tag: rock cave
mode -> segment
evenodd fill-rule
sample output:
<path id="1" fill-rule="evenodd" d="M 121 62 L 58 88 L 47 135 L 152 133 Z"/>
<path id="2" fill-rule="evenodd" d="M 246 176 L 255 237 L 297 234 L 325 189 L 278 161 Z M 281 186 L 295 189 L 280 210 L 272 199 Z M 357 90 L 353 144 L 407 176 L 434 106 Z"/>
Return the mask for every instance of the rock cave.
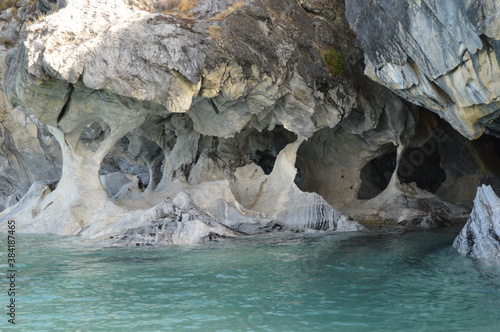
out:
<path id="1" fill-rule="evenodd" d="M 298 231 L 350 231 L 381 224 L 430 228 L 461 223 L 469 218 L 477 188 L 488 184 L 498 193 L 500 152 L 498 121 L 500 29 L 492 15 L 492 1 L 457 1 L 449 8 L 437 1 L 427 1 L 421 6 L 410 0 L 393 5 L 383 1 L 344 1 L 210 0 L 180 8 L 151 0 L 47 1 L 22 1 L 16 13 L 7 10 L 2 13 L 1 83 L 2 87 L 0 140 L 0 220 L 19 219 L 19 231 L 85 236 L 105 245 L 113 238 L 113 245 L 127 244 L 194 243 L 219 236 L 242 236 L 277 228 Z M 161 223 L 166 224 L 164 237 L 147 238 L 140 229 Z M 417 22 L 426 26 L 418 31 L 411 27 Z M 476 6 L 482 6 L 484 15 L 478 16 Z"/>

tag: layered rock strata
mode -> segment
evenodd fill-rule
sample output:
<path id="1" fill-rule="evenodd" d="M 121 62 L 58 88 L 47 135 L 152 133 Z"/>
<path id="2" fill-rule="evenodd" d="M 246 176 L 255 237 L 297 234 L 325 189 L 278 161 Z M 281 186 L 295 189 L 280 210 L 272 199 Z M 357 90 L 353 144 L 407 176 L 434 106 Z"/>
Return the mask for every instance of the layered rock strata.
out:
<path id="1" fill-rule="evenodd" d="M 500 261 L 500 200 L 489 185 L 478 188 L 476 197 L 474 201 L 474 208 L 467 223 L 453 243 L 453 247 L 459 252 L 474 258 Z"/>
<path id="2" fill-rule="evenodd" d="M 424 0 L 388 1 L 382 0 L 364 1 L 346 1 L 346 15 L 350 25 L 356 33 L 363 47 L 365 58 L 365 74 L 373 80 L 385 86 L 412 103 L 422 106 L 438 114 L 464 136 L 474 140 L 485 134 L 499 136 L 500 54 L 500 6 L 494 0 L 474 0 L 444 1 Z M 454 245 L 457 250 L 477 258 L 490 258 L 499 255 L 500 239 L 495 229 L 497 199 L 491 187 L 481 187 L 477 192 L 471 217 Z M 478 144 L 473 150 L 465 149 L 465 143 L 457 157 L 439 162 L 445 170 L 445 181 L 436 192 L 440 196 L 451 198 L 459 196 L 466 192 L 471 193 L 470 186 L 492 181 L 493 186 L 498 190 L 498 163 L 489 163 L 488 159 L 496 154 L 493 149 L 479 161 L 474 157 L 485 152 Z M 479 169 L 489 167 L 492 171 L 478 178 L 472 168 Z"/>
<path id="3" fill-rule="evenodd" d="M 456 1 L 420 0 L 391 1 L 381 0 L 355 0 L 346 2 L 348 20 L 362 44 L 365 54 L 365 72 L 371 79 L 384 85 L 413 103 L 420 105 L 437 113 L 465 136 L 472 139 L 486 132 L 498 135 L 498 116 L 500 88 L 499 82 L 500 36 L 500 8 L 496 0 L 462 0 Z"/>

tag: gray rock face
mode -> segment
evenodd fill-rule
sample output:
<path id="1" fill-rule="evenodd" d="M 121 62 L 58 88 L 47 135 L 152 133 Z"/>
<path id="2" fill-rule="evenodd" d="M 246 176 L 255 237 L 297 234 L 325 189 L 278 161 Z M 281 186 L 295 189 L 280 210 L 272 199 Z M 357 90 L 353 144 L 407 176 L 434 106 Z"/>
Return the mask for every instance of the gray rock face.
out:
<path id="1" fill-rule="evenodd" d="M 450 1 L 418 0 L 393 1 L 379 0 L 369 1 L 355 0 L 346 2 L 346 12 L 350 25 L 356 32 L 365 52 L 366 73 L 371 79 L 384 85 L 413 103 L 423 106 L 437 113 L 464 135 L 469 138 L 476 138 L 486 131 L 496 132 L 498 126 L 494 121 L 498 116 L 500 87 L 498 83 L 499 70 L 500 34 L 499 16 L 500 8 L 495 0 L 468 0 Z"/>
<path id="2" fill-rule="evenodd" d="M 307 11 L 312 13 L 316 15 L 320 15 L 325 18 L 332 21 L 336 19 L 338 15 L 337 13 L 341 13 L 344 11 L 339 9 L 344 7 L 344 3 L 343 0 L 299 0 L 299 2 L 303 8 Z"/>
<path id="3" fill-rule="evenodd" d="M 469 219 L 464 227 L 453 243 L 453 247 L 459 252 L 474 258 L 500 261 L 500 200 L 496 195 L 490 186 L 483 186 L 478 188 L 476 197 L 474 201 L 474 208 Z"/>
<path id="4" fill-rule="evenodd" d="M 186 8 L 179 6 L 159 6 L 156 1 L 95 1 L 61 2 L 43 1 L 37 4 L 48 15 L 25 26 L 21 37 L 25 42 L 5 54 L 6 70 L 2 87 L 12 105 L 24 105 L 31 115 L 46 126 L 62 148 L 62 177 L 54 191 L 30 189 L 41 196 L 5 210 L 2 217 L 28 221 L 18 231 L 36 231 L 93 236 L 109 227 L 135 241 L 137 236 L 143 235 L 146 225 L 133 223 L 163 206 L 166 197 L 176 197 L 185 190 L 192 199 L 195 209 L 208 212 L 212 221 L 200 216 L 187 219 L 185 227 L 175 227 L 169 221 L 162 225 L 172 233 L 185 234 L 157 242 L 183 243 L 190 229 L 208 229 L 215 234 L 214 225 L 252 232 L 268 228 L 269 222 L 300 230 L 354 230 L 362 227 L 331 207 L 319 195 L 301 192 L 294 184 L 296 151 L 300 143 L 286 147 L 298 137 L 311 137 L 318 128 L 335 126 L 351 109 L 355 101 L 351 84 L 334 84 L 318 47 L 311 40 L 316 35 L 308 29 L 313 23 L 304 10 L 294 1 L 250 1 L 246 3 L 231 1 L 215 1 Z M 254 181 L 264 190 L 251 203 L 235 180 L 236 171 L 253 161 L 275 171 Z M 185 241 L 194 243 L 208 235 L 204 233 Z M 224 196 L 207 195 L 216 186 Z M 269 205 L 271 198 L 279 199 L 281 203 Z M 148 167 L 149 178 L 139 170 Z M 287 177 L 277 174 L 277 170 L 287 171 Z M 288 160 L 275 167 L 274 160 Z M 28 16 L 28 8 L 21 7 L 23 13 Z M 293 149 L 283 157 L 278 157 L 288 149 Z M 213 187 L 205 181 L 215 181 Z"/>
<path id="5" fill-rule="evenodd" d="M 67 0 L 38 0 L 37 5 L 38 10 L 43 14 L 47 14 L 58 10 L 65 7 L 67 4 Z"/>
<path id="6" fill-rule="evenodd" d="M 463 215 L 463 210 L 442 200 L 464 201 L 468 198 L 456 195 L 455 178 L 465 193 L 493 172 L 484 167 L 487 155 L 492 166 L 498 161 L 493 144 L 478 154 L 479 147 L 433 141 L 433 131 L 440 126 L 436 118 L 363 76 L 363 52 L 343 15 L 345 6 L 341 0 L 253 0 L 249 1 L 219 0 L 193 2 L 189 4 L 143 0 L 105 0 L 59 1 L 45 0 L 35 3 L 23 2 L 17 12 L 23 27 L 14 37 L 18 43 L 0 54 L 2 68 L 1 130 L 0 151 L 3 210 L 0 220 L 16 219 L 19 232 L 45 232 L 83 235 L 109 245 L 192 243 L 228 236 L 259 233 L 275 229 L 302 231 L 350 231 L 364 228 L 349 216 L 364 220 L 377 217 L 383 222 L 433 226 L 449 224 L 449 220 Z M 415 170 L 385 191 L 389 178 L 408 165 Z M 456 150 L 473 157 L 470 163 L 457 162 Z M 481 18 L 478 22 L 491 30 L 494 23 Z M 5 13 L 6 25 L 14 20 Z M 423 153 L 427 163 L 415 158 Z M 385 213 L 373 208 L 377 204 L 385 209 Z M 430 153 L 427 144 L 434 143 L 434 150 Z"/>
<path id="7" fill-rule="evenodd" d="M 243 233 L 235 232 L 219 223 L 211 216 L 201 211 L 194 205 L 188 194 L 181 193 L 172 200 L 167 200 L 144 212 L 132 214 L 115 223 L 103 231 L 102 234 L 98 234 L 98 238 L 102 238 L 104 234 L 112 234 L 104 237 L 103 243 L 107 245 L 118 246 L 134 246 L 168 244 L 192 244 L 212 240 L 221 237 L 228 237 L 241 236 Z M 81 234 L 86 236 L 86 229 Z"/>
<path id="8" fill-rule="evenodd" d="M 9 112 L 0 110 L 0 116 L 3 120 L 0 125 L 0 210 L 17 203 L 30 187 L 33 182 L 45 180 L 58 180 L 61 175 L 61 164 L 62 156 L 58 143 L 45 126 L 35 117 L 28 114 L 24 108 L 19 107 Z"/>

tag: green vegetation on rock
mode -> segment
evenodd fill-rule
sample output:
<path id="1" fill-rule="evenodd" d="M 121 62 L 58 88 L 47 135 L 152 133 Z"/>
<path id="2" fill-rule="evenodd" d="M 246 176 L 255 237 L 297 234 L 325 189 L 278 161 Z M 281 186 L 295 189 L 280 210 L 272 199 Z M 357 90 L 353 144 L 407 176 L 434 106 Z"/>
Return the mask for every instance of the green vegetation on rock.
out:
<path id="1" fill-rule="evenodd" d="M 345 72 L 345 65 L 341 55 L 339 51 L 338 51 L 332 47 L 330 47 L 330 48 L 321 52 L 328 67 L 330 71 L 333 76 L 340 76 L 344 74 Z"/>

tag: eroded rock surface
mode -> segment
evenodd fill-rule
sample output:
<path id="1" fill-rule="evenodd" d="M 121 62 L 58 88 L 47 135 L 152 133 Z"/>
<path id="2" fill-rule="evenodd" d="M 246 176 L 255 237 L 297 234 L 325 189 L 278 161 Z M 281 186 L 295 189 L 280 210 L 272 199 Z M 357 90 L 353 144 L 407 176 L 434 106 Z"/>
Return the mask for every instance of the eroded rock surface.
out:
<path id="1" fill-rule="evenodd" d="M 101 1 L 69 1 L 65 3 L 39 3 L 46 16 L 33 18 L 23 26 L 20 37 L 25 42 L 5 53 L 6 70 L 3 87 L 10 104 L 23 107 L 46 128 L 59 143 L 62 153 L 62 174 L 53 191 L 36 182 L 27 195 L 33 199 L 7 209 L 2 216 L 19 219 L 19 231 L 95 235 L 110 227 L 115 230 L 114 239 L 121 232 L 127 233 L 127 241 L 150 242 L 136 239 L 147 225 L 130 223 L 164 207 L 166 197 L 177 197 L 182 191 L 192 198 L 193 209 L 170 202 L 170 207 L 180 214 L 200 211 L 180 228 L 165 224 L 165 228 L 178 235 L 152 242 L 197 242 L 212 233 L 227 236 L 221 229 L 234 229 L 242 233 L 258 232 L 252 228 L 265 230 L 269 223 L 299 230 L 354 230 L 362 227 L 332 207 L 317 194 L 302 193 L 295 185 L 295 156 L 301 140 L 291 145 L 298 138 L 310 138 L 318 128 L 337 125 L 355 103 L 353 87 L 343 78 L 332 79 L 320 49 L 328 47 L 330 40 L 322 40 L 320 46 L 317 32 L 310 30 L 314 22 L 297 2 L 267 1 L 211 1 L 211 7 L 201 3 L 190 7 L 166 6 L 154 1 Z M 263 190 L 252 204 L 238 186 L 249 179 L 237 179 L 235 174 L 250 175 L 237 170 L 251 164 L 262 174 L 256 183 Z M 222 196 L 210 195 L 217 187 Z M 118 225 L 132 229 L 128 233 Z M 155 221 L 144 217 L 144 223 Z M 27 14 L 29 8 L 20 7 Z"/>
<path id="2" fill-rule="evenodd" d="M 384 85 L 413 103 L 420 105 L 437 113 L 464 135 L 469 138 L 477 138 L 486 131 L 497 134 L 498 126 L 495 120 L 498 116 L 500 88 L 499 80 L 500 38 L 500 7 L 496 0 L 461 0 L 457 1 L 419 0 L 392 1 L 380 0 L 355 0 L 346 2 L 348 20 L 361 42 L 365 53 L 366 73 L 371 79 Z"/>
<path id="3" fill-rule="evenodd" d="M 494 260 L 500 261 L 500 200 L 490 186 L 483 186 L 478 188 L 476 197 L 474 201 L 474 207 L 469 219 L 459 235 L 454 242 L 453 247 L 459 252 L 474 258 Z"/>
<path id="4" fill-rule="evenodd" d="M 217 0 L 184 3 L 149 0 L 20 1 L 17 13 L 20 29 L 11 36 L 14 42 L 1 50 L 3 87 L 0 159 L 3 208 L 1 220 L 16 219 L 19 232 L 46 232 L 87 236 L 107 245 L 141 245 L 171 243 L 193 243 L 224 237 L 259 233 L 279 229 L 298 231 L 350 231 L 364 229 L 357 221 L 391 222 L 425 227 L 444 226 L 467 213 L 454 203 L 468 201 L 477 183 L 499 184 L 493 166 L 499 161 L 499 143 L 487 136 L 478 144 L 467 144 L 465 138 L 455 136 L 434 115 L 408 102 L 363 76 L 363 50 L 344 17 L 345 3 L 339 0 L 253 0 L 249 1 Z M 15 25 L 12 13 L 4 12 L 4 26 Z"/>

